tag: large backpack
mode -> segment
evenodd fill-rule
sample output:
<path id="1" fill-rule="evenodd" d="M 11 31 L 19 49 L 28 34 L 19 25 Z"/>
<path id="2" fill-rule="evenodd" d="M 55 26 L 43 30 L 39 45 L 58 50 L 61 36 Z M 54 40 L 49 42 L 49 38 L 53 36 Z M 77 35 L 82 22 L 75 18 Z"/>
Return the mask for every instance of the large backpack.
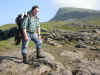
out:
<path id="1" fill-rule="evenodd" d="M 15 36 L 15 44 L 18 45 L 20 44 L 23 34 L 21 27 L 21 25 L 24 19 L 27 15 L 22 14 L 24 15 L 21 14 L 17 16 L 15 20 L 17 27 L 17 28 Z"/>
<path id="2" fill-rule="evenodd" d="M 21 22 L 23 18 L 22 19 L 23 14 L 22 16 L 21 14 L 17 16 L 15 20 L 15 21 L 17 25 L 21 25 Z"/>

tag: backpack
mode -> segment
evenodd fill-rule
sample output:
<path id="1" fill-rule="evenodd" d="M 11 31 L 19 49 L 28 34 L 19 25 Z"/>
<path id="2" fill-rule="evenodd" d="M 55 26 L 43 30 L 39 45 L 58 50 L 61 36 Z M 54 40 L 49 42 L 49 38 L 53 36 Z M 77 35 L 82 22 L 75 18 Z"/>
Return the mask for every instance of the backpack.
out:
<path id="1" fill-rule="evenodd" d="M 15 20 L 16 24 L 19 25 L 21 24 L 22 19 L 22 15 L 21 14 L 17 16 Z"/>
<path id="2" fill-rule="evenodd" d="M 19 14 L 16 18 L 15 20 L 17 27 L 15 34 L 15 44 L 18 45 L 20 44 L 23 34 L 21 27 L 21 25 L 23 21 L 27 15 L 23 14 Z"/>

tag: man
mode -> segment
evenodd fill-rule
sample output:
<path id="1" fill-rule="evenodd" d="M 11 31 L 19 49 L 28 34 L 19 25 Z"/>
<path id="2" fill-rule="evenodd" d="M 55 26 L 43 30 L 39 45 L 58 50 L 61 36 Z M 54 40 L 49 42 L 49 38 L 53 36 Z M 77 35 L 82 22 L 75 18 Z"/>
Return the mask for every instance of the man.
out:
<path id="1" fill-rule="evenodd" d="M 39 11 L 39 7 L 37 6 L 33 6 L 31 10 L 28 14 L 26 18 L 23 20 L 21 28 L 22 28 L 23 35 L 22 42 L 22 49 L 23 63 L 28 64 L 27 57 L 27 48 L 30 40 L 34 41 L 36 45 L 36 48 L 37 52 L 36 50 L 37 56 L 36 55 L 37 59 L 40 58 L 44 58 L 44 57 L 40 55 L 41 44 L 42 42 L 40 34 L 40 25 L 38 17 L 36 16 Z"/>

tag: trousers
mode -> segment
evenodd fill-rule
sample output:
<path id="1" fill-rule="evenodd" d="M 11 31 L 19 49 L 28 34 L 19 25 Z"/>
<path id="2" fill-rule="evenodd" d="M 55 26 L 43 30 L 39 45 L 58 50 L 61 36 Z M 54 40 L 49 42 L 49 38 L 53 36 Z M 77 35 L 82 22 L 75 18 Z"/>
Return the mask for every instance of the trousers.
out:
<path id="1" fill-rule="evenodd" d="M 23 54 L 27 54 L 27 50 L 29 42 L 32 41 L 35 43 L 36 47 L 36 49 L 40 49 L 42 44 L 42 40 L 39 40 L 37 34 L 38 33 L 27 32 L 27 33 L 29 40 L 27 41 L 24 40 L 24 37 L 22 37 L 22 44 L 21 53 Z"/>

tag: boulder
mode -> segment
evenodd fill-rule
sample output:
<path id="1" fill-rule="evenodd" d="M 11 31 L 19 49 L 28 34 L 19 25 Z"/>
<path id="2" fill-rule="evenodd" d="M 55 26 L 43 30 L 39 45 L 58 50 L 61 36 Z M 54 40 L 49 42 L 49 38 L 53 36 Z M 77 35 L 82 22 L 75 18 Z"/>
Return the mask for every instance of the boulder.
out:
<path id="1" fill-rule="evenodd" d="M 34 70 L 38 70 L 38 73 L 35 75 L 72 75 L 72 72 L 64 67 L 61 63 L 56 61 L 54 57 L 50 54 L 46 52 L 44 52 L 40 53 L 46 57 L 44 58 L 36 59 L 36 52 L 32 53 L 29 57 L 31 62 L 31 65 L 33 65 Z"/>

